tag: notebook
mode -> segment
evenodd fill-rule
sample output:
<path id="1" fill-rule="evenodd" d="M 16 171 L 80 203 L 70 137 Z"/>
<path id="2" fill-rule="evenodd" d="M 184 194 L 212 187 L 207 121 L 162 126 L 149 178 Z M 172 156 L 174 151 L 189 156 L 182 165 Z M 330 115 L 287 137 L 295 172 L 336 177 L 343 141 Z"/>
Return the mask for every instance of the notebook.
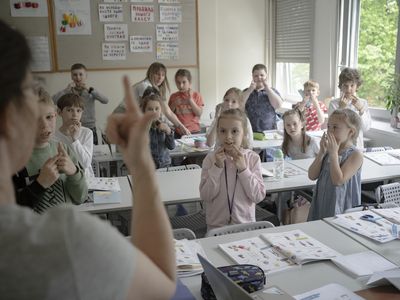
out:
<path id="1" fill-rule="evenodd" d="M 276 286 L 272 286 L 260 291 L 255 292 L 250 294 L 248 293 L 219 270 L 215 267 L 207 260 L 202 256 L 198 254 L 199 261 L 203 267 L 204 271 L 216 297 L 219 300 L 250 300 L 255 299 L 264 300 L 289 300 L 294 298 Z"/>
<path id="2" fill-rule="evenodd" d="M 328 247 L 317 240 L 309 236 L 300 230 L 294 230 L 292 231 L 269 234 L 263 234 L 257 237 L 226 243 L 218 245 L 221 250 L 226 254 L 235 262 L 239 264 L 250 264 L 257 265 L 267 273 L 271 273 L 284 270 L 299 265 L 315 261 L 331 259 L 341 254 Z"/>

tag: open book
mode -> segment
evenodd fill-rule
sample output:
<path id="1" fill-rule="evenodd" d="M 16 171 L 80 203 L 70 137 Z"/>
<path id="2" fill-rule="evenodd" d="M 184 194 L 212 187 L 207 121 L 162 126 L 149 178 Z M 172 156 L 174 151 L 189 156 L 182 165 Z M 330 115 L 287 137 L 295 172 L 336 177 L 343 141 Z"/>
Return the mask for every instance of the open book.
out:
<path id="1" fill-rule="evenodd" d="M 258 266 L 263 269 L 266 273 L 270 273 L 283 270 L 294 266 L 314 261 L 330 259 L 340 254 L 306 234 L 300 230 L 295 230 L 286 232 L 269 234 L 263 234 L 257 237 L 218 245 L 234 262 L 241 264 L 253 264 Z"/>
<path id="2" fill-rule="evenodd" d="M 396 239 L 398 232 L 397 225 L 381 216 L 376 213 L 379 210 L 370 211 L 359 211 L 351 213 L 336 215 L 335 219 L 332 220 L 332 223 L 338 225 L 356 233 L 362 235 L 379 242 L 382 243 L 388 242 Z M 384 214 L 385 209 L 380 210 L 380 214 Z M 370 219 L 368 220 L 362 219 L 366 216 Z M 387 209 L 392 211 L 393 209 Z M 390 212 L 386 212 L 387 215 Z"/>
<path id="3" fill-rule="evenodd" d="M 196 275 L 202 273 L 203 269 L 198 258 L 197 253 L 202 254 L 200 255 L 205 256 L 204 250 L 202 248 L 200 244 L 193 240 L 181 239 L 183 240 L 174 240 L 176 259 L 177 273 L 179 277 L 186 277 Z"/>

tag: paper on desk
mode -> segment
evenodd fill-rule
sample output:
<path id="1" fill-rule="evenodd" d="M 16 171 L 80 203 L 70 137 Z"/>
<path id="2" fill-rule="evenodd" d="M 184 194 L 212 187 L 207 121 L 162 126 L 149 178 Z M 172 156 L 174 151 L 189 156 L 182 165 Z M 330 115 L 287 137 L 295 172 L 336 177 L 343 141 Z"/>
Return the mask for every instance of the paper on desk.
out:
<path id="1" fill-rule="evenodd" d="M 375 286 L 391 284 L 400 290 L 400 268 L 396 268 L 398 269 L 393 270 L 376 273 L 372 275 L 367 283 L 367 285 L 375 285 Z"/>
<path id="2" fill-rule="evenodd" d="M 397 268 L 398 267 L 383 257 L 372 251 L 366 251 L 362 252 L 348 255 L 339 256 L 331 259 L 333 263 L 334 262 L 338 267 L 347 272 L 354 277 L 358 277 L 371 275 L 376 272 L 380 272 Z"/>
<path id="3" fill-rule="evenodd" d="M 94 191 L 93 194 L 93 200 L 94 204 L 106 204 L 121 203 L 121 193 L 117 191 Z"/>
<path id="4" fill-rule="evenodd" d="M 262 168 L 262 176 L 271 177 L 275 176 L 274 175 L 272 171 L 268 170 L 263 167 Z"/>
<path id="5" fill-rule="evenodd" d="M 110 191 L 121 191 L 121 189 L 117 178 L 105 177 L 87 177 L 87 181 L 88 187 L 89 190 Z"/>
<path id="6" fill-rule="evenodd" d="M 174 245 L 176 257 L 176 261 L 177 271 L 178 277 L 186 277 L 196 275 L 203 272 L 203 269 L 198 258 L 197 253 L 198 253 L 205 257 L 204 251 L 200 244 L 197 241 L 184 239 L 180 240 L 174 240 Z"/>
<path id="7" fill-rule="evenodd" d="M 328 299 L 332 299 L 337 300 L 341 299 L 352 300 L 360 300 L 365 299 L 357 295 L 343 286 L 335 283 L 332 283 L 313 290 L 305 293 L 294 296 L 295 300 L 312 300 L 321 299 L 321 300 Z"/>

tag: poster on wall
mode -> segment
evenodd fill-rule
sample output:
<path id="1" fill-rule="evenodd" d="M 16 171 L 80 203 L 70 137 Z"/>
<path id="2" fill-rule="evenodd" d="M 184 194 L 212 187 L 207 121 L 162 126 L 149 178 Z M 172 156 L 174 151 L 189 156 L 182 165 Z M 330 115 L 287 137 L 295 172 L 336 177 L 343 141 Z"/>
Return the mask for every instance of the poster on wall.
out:
<path id="1" fill-rule="evenodd" d="M 170 60 L 178 60 L 179 58 L 179 52 L 178 43 L 174 42 L 158 42 L 157 45 L 157 52 L 156 57 L 157 59 Z"/>
<path id="2" fill-rule="evenodd" d="M 105 41 L 114 41 L 112 42 L 119 41 L 127 41 L 128 39 L 128 29 L 127 24 L 104 24 L 104 35 Z"/>
<path id="3" fill-rule="evenodd" d="M 102 22 L 123 22 L 123 5 L 121 4 L 99 4 L 99 21 Z"/>
<path id="4" fill-rule="evenodd" d="M 90 0 L 54 0 L 54 3 L 56 28 L 55 28 L 58 35 L 92 35 L 91 25 Z"/>
<path id="5" fill-rule="evenodd" d="M 102 54 L 103 60 L 126 60 L 126 44 L 124 43 L 103 43 L 102 46 Z"/>
<path id="6" fill-rule="evenodd" d="M 130 36 L 130 52 L 134 52 L 138 53 L 141 52 L 153 52 L 153 37 L 151 36 Z"/>
<path id="7" fill-rule="evenodd" d="M 32 55 L 32 60 L 31 67 L 32 71 L 36 72 L 51 71 L 51 62 L 49 48 L 49 42 L 47 36 L 28 36 L 27 39 Z"/>
<path id="8" fill-rule="evenodd" d="M 11 16 L 14 17 L 47 17 L 48 15 L 48 10 L 47 1 L 45 0 L 26 1 L 10 0 L 10 6 Z"/>
<path id="9" fill-rule="evenodd" d="M 179 25 L 177 24 L 157 24 L 156 27 L 156 37 L 157 41 L 166 41 L 164 42 L 171 41 L 178 41 L 179 39 Z"/>
<path id="10" fill-rule="evenodd" d="M 154 6 L 152 5 L 131 5 L 131 21 L 134 22 L 154 22 Z"/>
<path id="11" fill-rule="evenodd" d="M 160 5 L 160 22 L 165 23 L 181 23 L 182 21 L 182 7 L 180 6 L 176 6 L 168 5 L 170 6 Z"/>

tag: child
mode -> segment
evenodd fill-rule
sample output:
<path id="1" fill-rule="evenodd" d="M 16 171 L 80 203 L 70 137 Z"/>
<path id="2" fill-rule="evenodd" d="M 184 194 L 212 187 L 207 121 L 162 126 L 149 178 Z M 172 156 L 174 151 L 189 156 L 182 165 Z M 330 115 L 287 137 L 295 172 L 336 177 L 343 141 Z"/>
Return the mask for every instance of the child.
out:
<path id="1" fill-rule="evenodd" d="M 175 82 L 177 87 L 179 91 L 171 95 L 168 104 L 170 108 L 176 115 L 179 120 L 190 132 L 192 134 L 200 133 L 200 123 L 199 119 L 202 113 L 204 104 L 202 97 L 199 93 L 191 89 L 191 83 L 192 77 L 190 71 L 183 69 L 179 69 L 175 75 Z M 176 138 L 180 138 L 184 133 L 180 128 L 176 128 Z"/>
<path id="2" fill-rule="evenodd" d="M 252 75 L 253 79 L 249 88 L 246 89 L 243 94 L 243 98 L 245 105 L 246 112 L 250 120 L 254 132 L 262 132 L 266 130 L 271 130 L 276 129 L 276 110 L 282 106 L 283 102 L 279 94 L 275 89 L 271 88 L 267 82 L 267 69 L 265 65 L 261 64 L 256 64 L 252 70 Z"/>
<path id="3" fill-rule="evenodd" d="M 303 113 L 297 109 L 294 109 L 287 111 L 283 114 L 284 130 L 284 136 L 282 146 L 282 150 L 285 156 L 287 156 L 293 159 L 314 158 L 318 154 L 319 150 L 319 146 L 315 139 L 307 135 L 306 133 L 304 117 Z"/>
<path id="4" fill-rule="evenodd" d="M 324 123 L 325 119 L 324 113 L 328 111 L 324 103 L 320 101 L 319 102 L 317 97 L 320 95 L 319 84 L 314 81 L 310 80 L 304 83 L 304 96 L 303 100 L 295 105 L 295 107 L 305 114 L 306 122 L 306 131 L 313 131 L 320 130 L 323 123 Z"/>
<path id="5" fill-rule="evenodd" d="M 92 130 L 93 134 L 93 140 L 95 145 L 99 144 L 96 129 L 95 99 L 96 100 L 103 104 L 107 104 L 109 100 L 92 87 L 88 87 L 86 82 L 87 78 L 87 70 L 85 66 L 80 63 L 76 63 L 71 66 L 71 76 L 72 82 L 63 90 L 59 92 L 53 96 L 54 103 L 58 104 L 57 103 L 60 97 L 68 93 L 74 93 L 80 96 L 84 99 L 84 109 L 81 122 L 83 127 L 86 127 Z"/>
<path id="6" fill-rule="evenodd" d="M 356 95 L 357 89 L 361 86 L 362 82 L 360 74 L 357 69 L 344 68 L 339 76 L 339 87 L 341 91 L 341 97 L 330 102 L 328 113 L 329 117 L 333 112 L 333 111 L 339 108 L 348 108 L 358 113 L 361 119 L 361 129 L 356 144 L 357 148 L 362 149 L 364 148 L 363 135 L 364 132 L 368 131 L 371 125 L 371 118 L 368 106 L 368 102 L 366 100 L 358 98 Z"/>
<path id="7" fill-rule="evenodd" d="M 350 109 L 340 109 L 333 112 L 328 120 L 328 133 L 323 135 L 320 144 L 320 150 L 310 167 L 308 173 L 309 178 L 312 180 L 318 179 L 316 184 L 309 214 L 308 220 L 316 220 L 342 213 L 347 209 L 361 204 L 361 168 L 363 161 L 362 153 L 354 146 L 360 129 L 360 118 L 357 113 Z"/>
<path id="8" fill-rule="evenodd" d="M 59 141 L 69 146 L 74 150 L 81 165 L 84 168 L 86 177 L 94 177 L 94 173 L 92 168 L 93 144 L 93 135 L 91 130 L 85 127 L 82 127 L 80 120 L 84 109 L 84 101 L 82 97 L 76 94 L 65 94 L 57 101 L 58 113 L 62 119 L 62 126 L 55 132 L 55 140 Z"/>
<path id="9" fill-rule="evenodd" d="M 142 104 L 142 110 L 144 113 L 149 112 L 156 113 L 157 116 L 152 125 L 149 132 L 150 136 L 150 146 L 153 159 L 157 168 L 167 167 L 171 165 L 171 159 L 169 154 L 169 150 L 175 149 L 174 131 L 162 120 L 161 111 L 161 97 L 156 89 L 150 87 L 146 89 L 143 95 Z"/>
<path id="10" fill-rule="evenodd" d="M 245 113 L 238 109 L 230 109 L 221 113 L 217 122 L 217 135 L 220 147 L 214 151 L 207 154 L 203 164 L 200 187 L 200 195 L 206 206 L 206 221 L 208 230 L 226 225 L 250 222 L 255 222 L 255 204 L 263 200 L 265 196 L 265 188 L 262 176 L 260 159 L 258 155 L 251 150 L 247 149 L 248 142 L 246 138 L 246 117 Z"/>
<path id="11" fill-rule="evenodd" d="M 67 146 L 51 140 L 55 130 L 56 122 L 56 113 L 54 105 L 48 93 L 43 89 L 39 87 L 39 117 L 34 150 L 28 163 L 23 170 L 17 173 L 14 177 L 14 185 L 16 189 L 17 203 L 23 205 L 33 208 L 36 212 L 41 213 L 51 207 L 67 202 L 71 202 L 75 204 L 82 204 L 87 198 L 87 186 L 83 170 L 80 166 L 72 150 Z"/>
<path id="12" fill-rule="evenodd" d="M 191 132 L 181 123 L 177 117 L 171 110 L 167 104 L 167 93 L 170 89 L 169 84 L 167 77 L 167 70 L 164 64 L 156 62 L 153 62 L 149 67 L 146 74 L 146 78 L 139 82 L 133 85 L 133 93 L 136 100 L 141 104 L 142 99 L 144 91 L 149 87 L 152 87 L 156 89 L 160 95 L 162 100 L 161 103 L 163 112 L 167 119 L 174 124 L 175 128 L 180 128 L 183 133 L 187 135 Z M 123 100 L 113 112 L 114 113 L 121 113 L 125 112 L 125 103 Z"/>
<path id="13" fill-rule="evenodd" d="M 237 88 L 233 87 L 228 89 L 225 94 L 223 98 L 223 102 L 216 106 L 215 115 L 214 119 L 206 134 L 207 141 L 206 142 L 209 147 L 213 147 L 215 143 L 217 134 L 217 121 L 221 113 L 222 112 L 229 109 L 239 109 L 243 110 L 242 91 Z M 247 122 L 246 127 L 247 134 L 246 138 L 249 142 L 249 148 L 252 149 L 253 133 L 249 119 L 246 117 Z M 215 145 L 217 149 L 220 145 Z"/>

